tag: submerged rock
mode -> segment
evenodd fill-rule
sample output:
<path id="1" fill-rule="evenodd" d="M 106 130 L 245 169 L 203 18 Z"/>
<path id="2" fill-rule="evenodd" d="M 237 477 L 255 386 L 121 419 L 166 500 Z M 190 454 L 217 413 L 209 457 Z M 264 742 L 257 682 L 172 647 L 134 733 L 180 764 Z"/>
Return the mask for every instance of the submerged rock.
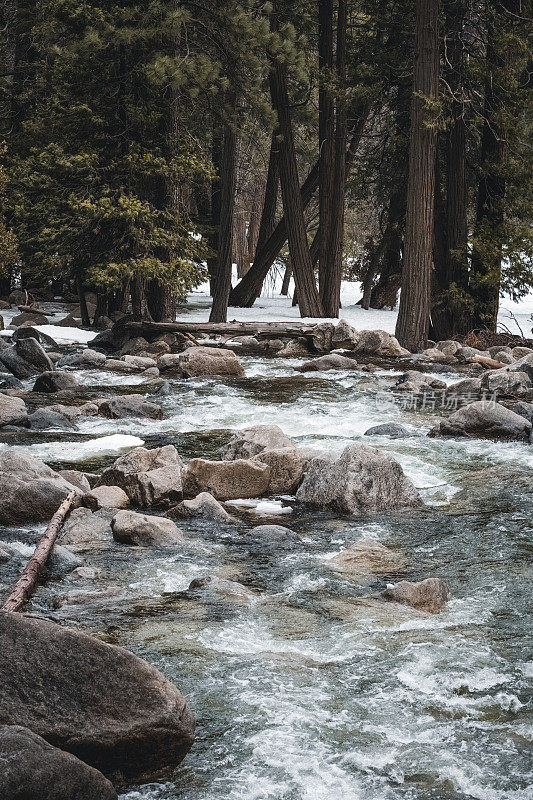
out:
<path id="1" fill-rule="evenodd" d="M 220 348 L 213 348 L 197 346 L 188 348 L 183 352 L 174 356 L 170 354 L 161 356 L 158 360 L 157 365 L 161 371 L 172 370 L 177 372 L 180 376 L 185 378 L 198 377 L 225 376 L 244 377 L 245 373 L 239 358 L 232 350 Z"/>
<path id="2" fill-rule="evenodd" d="M 422 502 L 416 489 L 399 464 L 389 455 L 362 444 L 351 444 L 338 456 L 323 456 L 312 460 L 296 496 L 298 501 L 322 508 L 330 508 L 340 512 L 351 514 L 421 506 Z"/>
<path id="3" fill-rule="evenodd" d="M 25 403 L 21 398 L 5 395 L 0 393 L 0 427 L 7 425 L 24 425 L 27 421 L 27 411 Z"/>
<path id="4" fill-rule="evenodd" d="M 119 396 L 104 400 L 99 406 L 99 414 L 108 418 L 115 419 L 120 419 L 130 417 L 134 417 L 156 419 L 162 419 L 163 413 L 160 405 L 149 401 L 142 395 L 138 394 L 127 395 Z"/>
<path id="5" fill-rule="evenodd" d="M 512 440 L 528 440 L 532 429 L 532 424 L 526 419 L 494 401 L 477 401 L 461 408 L 439 423 L 428 435 L 433 437 L 440 436 L 475 437 L 482 438 Z"/>
<path id="6" fill-rule="evenodd" d="M 366 436 L 370 436 L 374 435 L 385 436 L 392 438 L 404 438 L 410 435 L 409 431 L 402 425 L 397 423 L 384 423 L 370 428 L 363 434 Z"/>
<path id="7" fill-rule="evenodd" d="M 125 455 L 120 457 L 108 468 L 103 472 L 97 484 L 98 486 L 107 485 L 118 486 L 126 492 L 132 504 L 146 508 L 154 506 L 162 506 L 166 507 L 181 500 L 183 496 L 182 485 L 182 472 L 183 464 L 174 446 L 169 445 L 149 450 L 143 447 L 135 448 Z"/>
<path id="8" fill-rule="evenodd" d="M 374 575 L 386 575 L 397 572 L 404 567 L 404 559 L 402 555 L 391 550 L 376 540 L 364 539 L 358 543 L 342 551 L 337 555 L 327 561 L 327 565 L 337 571 L 347 574 L 352 577 L 357 578 Z"/>
<path id="9" fill-rule="evenodd" d="M 296 443 L 286 435 L 278 425 L 256 425 L 251 427 L 240 430 L 233 434 L 228 444 L 224 449 L 221 456 L 225 460 L 244 459 L 251 458 L 265 450 L 269 450 L 283 448 L 294 448 Z"/>
<path id="10" fill-rule="evenodd" d="M 183 541 L 182 533 L 172 520 L 164 517 L 147 515 L 121 509 L 112 519 L 111 526 L 115 541 L 126 544 L 146 546 L 171 546 Z"/>
<path id="11" fill-rule="evenodd" d="M 152 666 L 122 648 L 106 644 L 82 633 L 18 613 L 0 612 L 0 632 L 3 645 L 0 651 L 0 724 L 25 726 L 53 745 L 71 753 L 102 772 L 117 784 L 145 782 L 168 776 L 189 750 L 194 740 L 194 718 L 179 690 Z"/>
<path id="12" fill-rule="evenodd" d="M 184 474 L 184 493 L 189 496 L 196 496 L 199 492 L 207 491 L 220 500 L 229 500 L 233 499 L 257 497 L 265 493 L 268 489 L 270 474 L 270 467 L 261 462 L 257 462 L 247 459 L 238 459 L 231 461 L 210 461 L 199 457 L 191 460 Z"/>
<path id="13" fill-rule="evenodd" d="M 0 730 L 0 796 L 8 800 L 89 800 L 117 800 L 116 792 L 111 782 L 100 772 L 71 754 L 52 746 L 41 737 L 27 728 L 17 725 L 1 725 Z"/>
<path id="14" fill-rule="evenodd" d="M 381 596 L 386 599 L 410 606 L 414 608 L 432 613 L 438 613 L 450 598 L 450 594 L 447 585 L 439 578 L 429 578 L 417 583 L 406 581 L 402 581 L 386 589 Z"/>
<path id="15" fill-rule="evenodd" d="M 79 490 L 37 458 L 10 450 L 0 452 L 0 524 L 13 525 L 20 523 L 48 521 L 68 494 L 74 489 Z"/>
<path id="16" fill-rule="evenodd" d="M 227 602 L 237 605 L 249 605 L 257 599 L 257 594 L 240 583 L 215 576 L 204 576 L 199 578 L 195 578 L 188 587 L 187 594 L 194 597 L 199 596 L 204 602 L 213 603 Z"/>
<path id="17" fill-rule="evenodd" d="M 67 417 L 60 413 L 45 408 L 41 409 L 38 409 L 30 415 L 28 417 L 29 427 L 34 430 L 46 430 L 52 428 L 63 430 L 71 429 L 74 427 L 72 423 Z"/>
<path id="18" fill-rule="evenodd" d="M 305 363 L 301 366 L 296 368 L 300 372 L 342 370 L 356 370 L 360 368 L 356 360 L 336 353 L 332 353 L 312 360 Z"/>

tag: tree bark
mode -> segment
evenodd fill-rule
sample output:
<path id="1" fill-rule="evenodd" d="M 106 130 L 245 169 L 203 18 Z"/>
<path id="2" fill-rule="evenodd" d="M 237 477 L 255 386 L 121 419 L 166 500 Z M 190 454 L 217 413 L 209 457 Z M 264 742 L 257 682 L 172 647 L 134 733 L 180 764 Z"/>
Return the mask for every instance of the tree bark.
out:
<path id="1" fill-rule="evenodd" d="M 238 209 L 234 214 L 233 250 L 233 255 L 232 260 L 237 264 L 237 274 L 238 278 L 242 278 L 246 273 L 250 267 L 250 263 L 248 255 L 248 246 L 246 234 L 246 226 L 245 213 L 243 209 Z"/>
<path id="2" fill-rule="evenodd" d="M 78 277 L 76 281 L 76 284 L 80 307 L 82 325 L 85 327 L 89 327 L 91 322 L 90 320 L 85 294 L 83 287 L 82 280 Z"/>
<path id="3" fill-rule="evenodd" d="M 310 256 L 307 238 L 303 204 L 299 183 L 287 85 L 287 66 L 279 60 L 273 60 L 270 76 L 270 90 L 273 107 L 277 113 L 282 140 L 280 144 L 280 179 L 284 211 L 287 221 L 287 229 L 289 248 L 298 296 L 299 309 L 302 317 L 322 317 L 323 313 Z M 275 32 L 279 29 L 275 5 L 271 19 L 271 29 Z"/>
<path id="4" fill-rule="evenodd" d="M 423 350 L 427 345 L 430 313 L 435 175 L 436 129 L 424 112 L 424 98 L 435 99 L 438 95 L 439 62 L 438 55 L 438 0 L 416 0 L 413 96 L 411 103 L 411 119 L 406 223 L 401 296 L 396 331 L 396 336 L 401 345 L 412 351 Z"/>
<path id="5" fill-rule="evenodd" d="M 231 287 L 232 263 L 232 245 L 234 221 L 237 162 L 237 140 L 232 118 L 224 123 L 222 158 L 221 185 L 220 195 L 221 199 L 219 237 L 218 235 L 218 245 L 217 271 L 210 317 L 210 322 L 225 322 L 227 318 L 228 303 Z M 229 104 L 231 110 L 235 110 L 235 100 L 231 98 Z"/>
<path id="6" fill-rule="evenodd" d="M 144 278 L 140 276 L 136 276 L 131 280 L 130 289 L 131 295 L 132 313 L 134 320 L 140 321 L 152 319 L 148 308 L 146 290 L 146 282 Z"/>
<path id="7" fill-rule="evenodd" d="M 209 247 L 212 253 L 207 260 L 208 271 L 210 279 L 210 294 L 214 298 L 218 270 L 219 256 L 218 258 L 219 246 L 219 241 L 221 218 L 221 186 L 223 137 L 220 124 L 217 122 L 213 125 L 212 142 L 212 161 L 215 173 L 211 183 L 210 216 L 210 229 L 208 235 L 208 241 Z"/>
<path id="8" fill-rule="evenodd" d="M 3 611 L 17 612 L 26 603 L 35 591 L 39 577 L 45 566 L 64 521 L 71 508 L 73 502 L 76 496 L 76 492 L 72 490 L 67 496 L 53 516 L 15 586 L 2 607 Z"/>
<path id="9" fill-rule="evenodd" d="M 339 314 L 344 232 L 344 207 L 346 183 L 346 150 L 347 128 L 345 90 L 346 92 L 346 49 L 347 5 L 346 0 L 339 0 L 338 7 L 337 31 L 336 66 L 338 89 L 335 113 L 334 167 L 329 224 L 329 236 L 325 255 L 326 263 L 321 297 L 326 317 L 337 318 Z"/>
<path id="10" fill-rule="evenodd" d="M 319 92 L 318 100 L 319 106 L 319 227 L 320 232 L 318 268 L 320 297 L 324 306 L 328 270 L 331 266 L 331 261 L 328 257 L 331 236 L 333 195 L 334 189 L 334 160 L 335 144 L 334 140 L 335 126 L 333 84 L 334 57 L 333 46 L 333 0 L 318 0 L 318 22 Z"/>
<path id="11" fill-rule="evenodd" d="M 249 219 L 248 230 L 246 235 L 247 247 L 248 268 L 254 261 L 259 235 L 259 230 L 261 222 L 262 210 L 264 208 L 266 188 L 266 181 L 263 175 L 254 182 L 254 187 Z"/>
<path id="12" fill-rule="evenodd" d="M 286 296 L 288 295 L 290 280 L 292 276 L 292 268 L 289 261 L 286 266 L 283 279 L 281 290 L 281 295 Z"/>

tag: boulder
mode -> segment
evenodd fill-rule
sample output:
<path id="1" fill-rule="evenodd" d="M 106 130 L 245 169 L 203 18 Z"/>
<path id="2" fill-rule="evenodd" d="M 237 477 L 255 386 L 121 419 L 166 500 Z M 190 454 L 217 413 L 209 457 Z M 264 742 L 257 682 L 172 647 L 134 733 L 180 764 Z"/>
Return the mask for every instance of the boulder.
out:
<path id="1" fill-rule="evenodd" d="M 99 414 L 108 418 L 115 419 L 120 419 L 130 417 L 134 417 L 156 419 L 162 419 L 163 413 L 160 406 L 147 400 L 143 395 L 137 394 L 119 396 L 104 400 L 99 407 Z"/>
<path id="2" fill-rule="evenodd" d="M 151 665 L 124 649 L 107 644 L 80 632 L 18 613 L 0 612 L 0 629 L 3 646 L 0 651 L 0 724 L 17 724 L 28 728 L 54 746 L 66 750 L 102 772 L 118 784 L 146 782 L 169 776 L 191 747 L 194 739 L 194 718 L 179 690 Z"/>
<path id="3" fill-rule="evenodd" d="M 402 425 L 397 423 L 384 423 L 370 428 L 363 434 L 366 436 L 370 436 L 374 435 L 381 436 L 386 436 L 390 438 L 404 438 L 410 435 L 409 431 Z"/>
<path id="4" fill-rule="evenodd" d="M 21 398 L 5 395 L 0 393 L 0 427 L 7 425 L 24 425 L 27 421 L 27 411 L 25 403 Z"/>
<path id="5" fill-rule="evenodd" d="M 129 505 L 129 499 L 126 493 L 119 486 L 106 486 L 98 486 L 91 490 L 84 496 L 83 501 L 84 505 L 94 511 L 104 508 L 112 508 L 116 509 L 125 508 Z"/>
<path id="6" fill-rule="evenodd" d="M 248 537 L 258 539 L 265 543 L 275 543 L 277 546 L 285 543 L 293 543 L 298 539 L 298 535 L 292 530 L 284 526 L 272 524 L 257 525 L 248 531 Z"/>
<path id="7" fill-rule="evenodd" d="M 292 448 L 296 447 L 294 441 L 284 434 L 281 428 L 276 425 L 258 425 L 240 430 L 233 434 L 228 444 L 221 453 L 224 460 L 243 459 L 250 458 L 267 449 Z"/>
<path id="8" fill-rule="evenodd" d="M 333 349 L 346 349 L 350 350 L 354 348 L 358 340 L 359 334 L 346 320 L 341 319 L 336 326 L 332 336 L 331 344 Z"/>
<path id="9" fill-rule="evenodd" d="M 19 379 L 12 375 L 1 375 L 0 386 L 0 390 L 11 389 L 23 389 L 23 384 Z"/>
<path id="10" fill-rule="evenodd" d="M 230 461 L 212 461 L 200 458 L 196 458 L 191 460 L 184 474 L 184 493 L 190 497 L 204 491 L 211 493 L 216 499 L 223 500 L 257 497 L 265 493 L 268 489 L 270 474 L 270 467 L 263 463 L 245 459 L 238 459 Z"/>
<path id="11" fill-rule="evenodd" d="M 98 404 L 93 402 L 86 402 L 80 405 L 74 405 L 54 404 L 46 408 L 49 411 L 58 413 L 64 416 L 70 421 L 74 421 L 83 416 L 94 416 L 98 414 Z"/>
<path id="12" fill-rule="evenodd" d="M 34 327 L 30 325 L 23 325 L 16 329 L 11 336 L 13 343 L 23 338 L 33 338 L 42 344 L 54 347 L 58 346 L 56 341 L 51 337 Z M 51 353 L 46 354 L 51 358 Z"/>
<path id="13" fill-rule="evenodd" d="M 19 289 L 15 289 L 9 294 L 8 298 L 9 304 L 16 306 L 23 305 L 29 302 L 28 294 L 25 290 Z"/>
<path id="14" fill-rule="evenodd" d="M 500 350 L 496 349 L 496 351 L 491 355 L 494 360 L 499 362 L 503 364 L 513 364 L 515 359 L 513 357 L 511 353 L 506 350 Z M 489 348 L 489 352 L 495 349 L 493 348 Z"/>
<path id="15" fill-rule="evenodd" d="M 112 543 L 111 521 L 115 513 L 108 510 L 100 510 L 94 513 L 85 507 L 80 507 L 71 512 L 63 528 L 61 539 L 61 544 L 83 548 L 95 546 Z"/>
<path id="16" fill-rule="evenodd" d="M 195 517 L 200 517 L 209 520 L 226 523 L 232 523 L 234 520 L 217 500 L 208 492 L 201 492 L 195 498 L 187 500 L 169 510 L 168 516 L 184 518 Z"/>
<path id="17" fill-rule="evenodd" d="M 33 338 L 19 339 L 13 346 L 4 349 L 0 349 L 0 362 L 17 378 L 24 379 L 48 370 L 52 370 L 53 364 L 39 343 Z"/>
<path id="18" fill-rule="evenodd" d="M 182 533 L 173 521 L 164 517 L 147 515 L 121 509 L 112 519 L 111 526 L 115 541 L 126 544 L 146 546 L 172 546 L 183 541 Z"/>
<path id="19" fill-rule="evenodd" d="M 450 598 L 450 594 L 447 585 L 440 578 L 429 578 L 422 581 L 415 583 L 408 581 L 402 581 L 392 586 L 388 587 L 381 595 L 385 599 L 394 601 L 414 608 L 432 613 L 438 613 Z"/>
<path id="20" fill-rule="evenodd" d="M 156 367 L 157 363 L 155 359 L 150 357 L 144 357 L 133 355 L 125 355 L 122 360 L 128 365 L 138 368 L 143 370 Z"/>
<path id="21" fill-rule="evenodd" d="M 203 576 L 192 580 L 186 594 L 194 598 L 198 597 L 203 601 L 210 604 L 229 603 L 232 605 L 249 605 L 257 599 L 257 594 L 240 583 L 215 576 Z"/>
<path id="22" fill-rule="evenodd" d="M 400 391 L 418 393 L 428 393 L 441 390 L 446 389 L 446 383 L 429 375 L 414 370 L 410 370 L 399 377 L 392 391 Z"/>
<path id="23" fill-rule="evenodd" d="M 76 388 L 78 384 L 77 380 L 74 374 L 61 371 L 47 371 L 39 375 L 33 387 L 33 391 L 43 393 L 54 393 L 66 390 L 72 390 Z"/>
<path id="24" fill-rule="evenodd" d="M 344 573 L 353 578 L 360 578 L 373 575 L 387 575 L 396 573 L 404 567 L 404 559 L 402 555 L 389 549 L 377 540 L 369 539 L 364 539 L 358 543 L 345 549 L 335 556 L 327 561 L 327 565 L 336 571 Z"/>
<path id="25" fill-rule="evenodd" d="M 462 349 L 462 345 L 458 342 L 454 340 L 443 340 L 436 343 L 435 348 L 440 351 L 446 356 L 456 356 L 458 352 Z"/>
<path id="26" fill-rule="evenodd" d="M 454 412 L 446 419 L 441 421 L 438 426 L 430 431 L 429 436 L 446 436 L 469 437 L 510 440 L 528 440 L 533 426 L 525 418 L 494 401 L 486 401 L 482 400 L 467 405 Z"/>
<path id="27" fill-rule="evenodd" d="M 245 373 L 240 360 L 234 352 L 228 349 L 193 346 L 178 354 L 177 359 L 172 359 L 170 354 L 161 356 L 158 360 L 157 365 L 161 371 L 174 370 L 183 378 L 221 376 L 244 377 Z"/>
<path id="28" fill-rule="evenodd" d="M 312 459 L 321 455 L 321 451 L 311 449 L 292 447 L 282 447 L 280 448 L 262 450 L 258 455 L 253 457 L 253 461 L 267 464 L 270 468 L 270 475 L 267 494 L 291 494 L 295 492 L 302 480 L 305 470 Z"/>
<path id="29" fill-rule="evenodd" d="M 37 410 L 28 416 L 28 420 L 29 427 L 33 430 L 46 430 L 51 428 L 60 430 L 71 429 L 73 428 L 72 422 L 67 417 L 60 413 L 45 408 L 37 409 Z"/>
<path id="30" fill-rule="evenodd" d="M 446 394 L 462 394 L 466 395 L 477 394 L 481 394 L 481 378 L 467 378 L 450 385 L 446 389 Z"/>
<path id="31" fill-rule="evenodd" d="M 27 324 L 32 325 L 39 325 L 48 324 L 48 320 L 45 314 L 34 311 L 23 311 L 23 312 L 13 317 L 11 321 L 11 327 L 16 327 Z"/>
<path id="32" fill-rule="evenodd" d="M 150 450 L 143 447 L 135 448 L 125 455 L 120 457 L 108 468 L 102 474 L 97 485 L 107 485 L 118 486 L 126 492 L 132 504 L 146 508 L 154 506 L 168 506 L 181 500 L 183 496 L 181 471 L 183 464 L 174 446 L 168 445 L 163 447 Z"/>
<path id="33" fill-rule="evenodd" d="M 322 371 L 341 370 L 356 370 L 359 368 L 356 360 L 336 353 L 331 353 L 304 363 L 304 364 L 296 369 L 301 372 Z"/>
<path id="34" fill-rule="evenodd" d="M 32 522 L 48 521 L 65 498 L 75 487 L 37 458 L 10 450 L 0 452 L 0 524 L 9 525 Z"/>
<path id="35" fill-rule="evenodd" d="M 491 393 L 503 395 L 526 395 L 533 385 L 531 380 L 526 372 L 514 371 L 505 372 L 500 370 L 491 370 L 483 374 L 480 385 Z"/>
<path id="36" fill-rule="evenodd" d="M 330 508 L 342 513 L 354 514 L 420 506 L 422 502 L 417 490 L 404 473 L 400 465 L 389 455 L 362 444 L 353 444 L 346 447 L 340 456 L 322 456 L 312 460 L 306 472 L 302 483 L 296 495 L 298 501 L 322 508 Z"/>
<path id="37" fill-rule="evenodd" d="M 513 405 L 512 410 L 514 413 L 520 415 L 533 424 L 533 403 L 519 401 Z"/>
<path id="38" fill-rule="evenodd" d="M 0 795 L 7 800 L 84 800 L 116 800 L 117 795 L 112 783 L 97 770 L 89 766 L 74 756 L 49 744 L 43 738 L 26 728 L 16 725 L 11 726 L 1 725 L 0 730 Z"/>
<path id="39" fill-rule="evenodd" d="M 373 355 L 383 357 L 396 357 L 409 354 L 407 350 L 401 346 L 395 337 L 384 331 L 380 330 L 360 331 L 353 349 L 355 353 L 359 353 L 367 355 Z"/>
<path id="40" fill-rule="evenodd" d="M 285 358 L 294 358 L 304 356 L 308 356 L 310 352 L 309 344 L 305 337 L 298 337 L 298 338 L 289 340 L 278 353 L 279 356 Z"/>
<path id="41" fill-rule="evenodd" d="M 455 356 L 449 354 L 444 352 L 436 347 L 432 347 L 423 350 L 421 354 L 420 354 L 423 360 L 427 360 L 438 363 L 453 363 L 457 360 Z"/>
<path id="42" fill-rule="evenodd" d="M 59 367 L 67 366 L 85 368 L 97 368 L 103 366 L 106 361 L 106 355 L 90 348 L 86 348 L 80 352 L 63 356 L 58 362 Z"/>
<path id="43" fill-rule="evenodd" d="M 133 365 L 133 364 L 124 362 L 124 361 L 112 358 L 107 358 L 105 364 L 105 368 L 111 371 L 129 374 L 133 374 L 141 372 L 143 368 Z"/>
<path id="44" fill-rule="evenodd" d="M 511 364 L 504 367 L 497 371 L 501 374 L 514 373 L 525 373 L 528 377 L 530 384 L 533 384 L 533 353 L 524 356 Z"/>
<path id="45" fill-rule="evenodd" d="M 520 359 L 528 355 L 533 355 L 533 349 L 528 347 L 520 346 L 512 348 L 511 352 L 514 359 Z"/>
<path id="46" fill-rule="evenodd" d="M 90 485 L 88 480 L 84 473 L 80 471 L 71 469 L 59 470 L 58 474 L 70 483 L 80 489 L 84 493 L 90 491 Z"/>

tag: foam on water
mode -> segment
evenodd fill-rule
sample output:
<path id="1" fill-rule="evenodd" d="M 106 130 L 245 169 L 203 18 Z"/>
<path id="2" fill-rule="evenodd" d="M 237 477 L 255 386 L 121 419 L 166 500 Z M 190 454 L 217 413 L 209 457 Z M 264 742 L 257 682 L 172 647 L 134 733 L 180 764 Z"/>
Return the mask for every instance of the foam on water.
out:
<path id="1" fill-rule="evenodd" d="M 73 441 L 47 442 L 25 446 L 18 446 L 13 449 L 33 455 L 47 462 L 54 462 L 71 463 L 82 462 L 94 457 L 105 455 L 118 455 L 134 447 L 143 446 L 144 440 L 139 437 L 117 433 L 93 439 Z"/>

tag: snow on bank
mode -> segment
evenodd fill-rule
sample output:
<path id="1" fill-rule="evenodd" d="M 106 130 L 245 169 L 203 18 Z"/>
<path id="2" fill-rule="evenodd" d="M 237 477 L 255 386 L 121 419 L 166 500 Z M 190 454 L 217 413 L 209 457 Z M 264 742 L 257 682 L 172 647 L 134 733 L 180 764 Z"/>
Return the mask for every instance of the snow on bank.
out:
<path id="1" fill-rule="evenodd" d="M 341 288 L 341 298 L 342 306 L 339 317 L 347 321 L 358 330 L 370 330 L 381 329 L 393 334 L 395 329 L 398 309 L 378 310 L 374 309 L 364 310 L 357 304 L 362 295 L 361 283 L 343 281 Z M 292 298 L 293 284 L 288 298 L 279 294 L 280 284 L 279 279 L 274 286 L 269 289 L 257 300 L 252 308 L 243 308 L 229 307 L 228 312 L 228 321 L 284 321 L 288 322 L 300 320 L 299 309 L 292 306 Z M 530 318 L 533 313 L 533 291 L 519 302 L 515 302 L 508 298 L 501 298 L 498 318 L 500 330 L 508 330 L 514 334 L 522 334 L 527 338 L 531 337 L 532 322 Z M 192 322 L 204 322 L 208 320 L 211 303 L 207 282 L 188 295 L 188 304 L 180 309 L 177 316 L 178 320 Z M 234 285 L 237 279 L 235 274 L 233 280 Z"/>
<path id="2" fill-rule="evenodd" d="M 88 331 L 73 327 L 61 326 L 49 324 L 31 326 L 40 332 L 50 337 L 59 345 L 66 345 L 75 344 L 86 345 L 97 336 L 98 331 Z M 0 335 L 6 337 L 11 337 L 15 330 L 0 330 Z"/>

